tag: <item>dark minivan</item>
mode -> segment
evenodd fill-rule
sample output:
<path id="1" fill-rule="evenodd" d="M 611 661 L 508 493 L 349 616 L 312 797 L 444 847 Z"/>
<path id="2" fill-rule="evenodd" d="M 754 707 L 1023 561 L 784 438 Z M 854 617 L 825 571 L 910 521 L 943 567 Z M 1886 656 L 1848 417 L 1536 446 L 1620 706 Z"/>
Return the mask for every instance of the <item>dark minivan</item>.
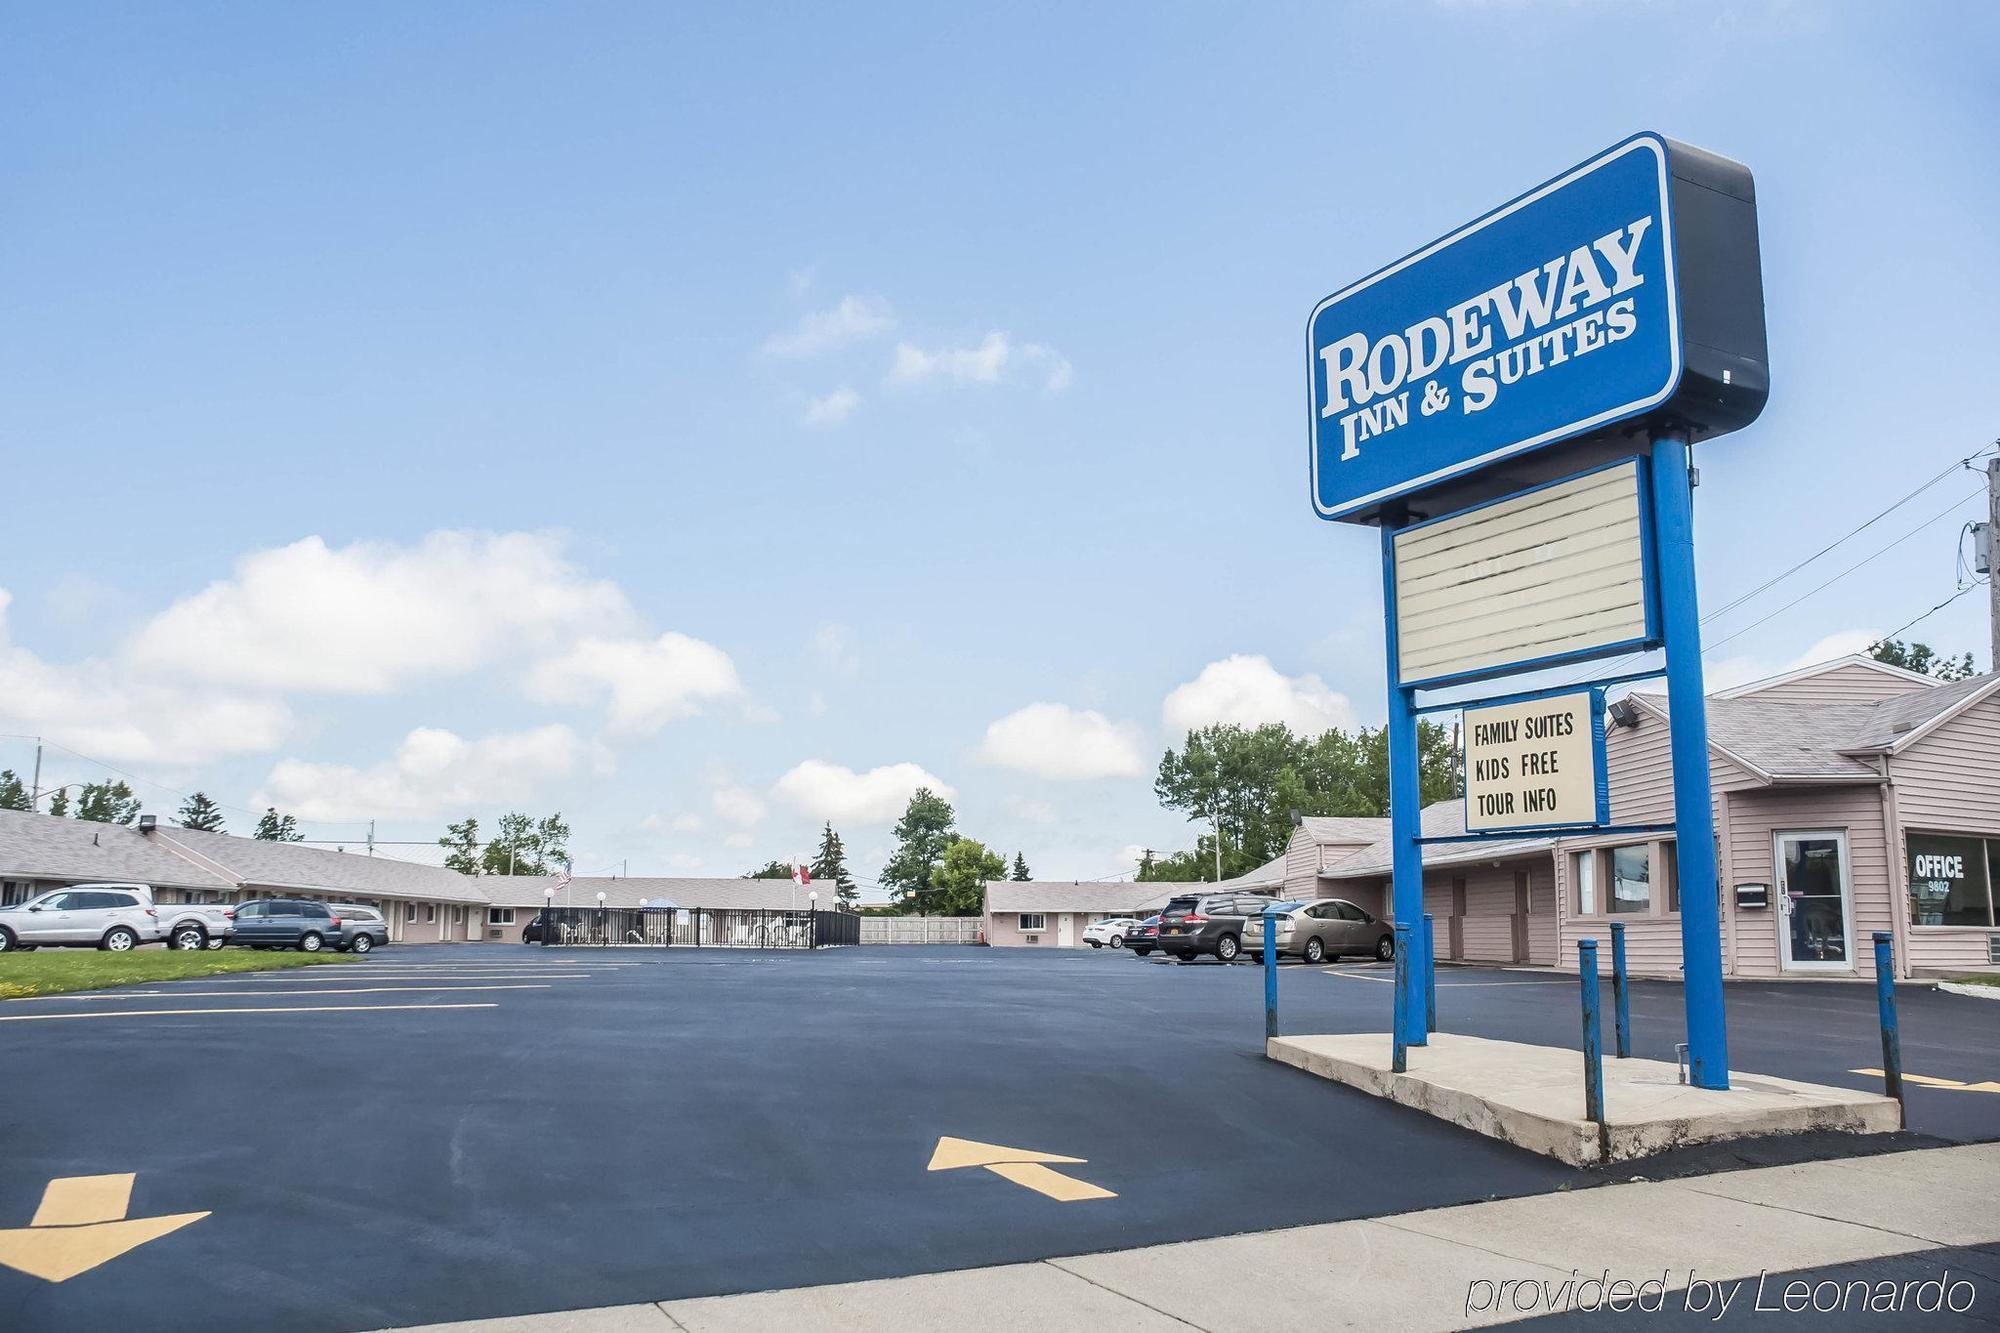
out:
<path id="1" fill-rule="evenodd" d="M 1241 951 L 1246 919 L 1259 916 L 1273 900 L 1269 895 L 1237 892 L 1177 896 L 1169 901 L 1159 918 L 1158 945 L 1162 952 L 1184 963 L 1201 954 L 1210 954 L 1225 963 L 1233 962 Z"/>
<path id="2" fill-rule="evenodd" d="M 300 900 L 266 899 L 242 903 L 236 907 L 236 929 L 229 943 L 259 948 L 294 947 L 306 952 L 314 952 L 339 944 L 342 939 L 342 919 L 325 904 Z"/>

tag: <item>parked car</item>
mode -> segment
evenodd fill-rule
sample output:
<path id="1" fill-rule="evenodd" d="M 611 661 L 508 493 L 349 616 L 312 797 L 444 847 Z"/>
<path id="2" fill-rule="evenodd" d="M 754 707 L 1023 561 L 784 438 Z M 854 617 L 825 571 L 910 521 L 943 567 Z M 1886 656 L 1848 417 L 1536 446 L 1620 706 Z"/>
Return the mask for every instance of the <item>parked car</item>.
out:
<path id="1" fill-rule="evenodd" d="M 1279 957 L 1296 956 L 1315 964 L 1349 955 L 1369 955 L 1386 961 L 1394 958 L 1394 938 L 1392 928 L 1353 903 L 1340 899 L 1322 899 L 1311 901 L 1282 903 L 1278 928 L 1277 951 Z M 1253 957 L 1261 961 L 1264 947 L 1262 919 L 1247 923 L 1243 944 Z"/>
<path id="2" fill-rule="evenodd" d="M 1259 915 L 1273 899 L 1270 895 L 1237 892 L 1181 895 L 1172 899 L 1161 914 L 1157 941 L 1162 951 L 1184 963 L 1206 953 L 1225 963 L 1233 962 L 1241 951 L 1246 921 Z"/>
<path id="3" fill-rule="evenodd" d="M 234 932 L 235 907 L 221 904 L 178 904 L 162 905 L 155 903 L 157 918 L 162 928 L 162 936 L 168 948 L 181 950 L 218 949 L 225 945 Z"/>
<path id="4" fill-rule="evenodd" d="M 1151 954 L 1158 946 L 1158 932 L 1160 917 L 1157 913 L 1135 923 L 1127 936 L 1127 943 L 1132 953 L 1142 958 Z"/>
<path id="5" fill-rule="evenodd" d="M 162 931 L 149 886 L 130 884 L 81 884 L 44 893 L 14 906 L 0 909 L 0 951 L 46 947 L 93 947 L 123 952 L 162 938 Z"/>
<path id="6" fill-rule="evenodd" d="M 231 943 L 262 949 L 278 947 L 297 948 L 305 952 L 315 952 L 327 947 L 337 947 L 342 937 L 342 919 L 324 903 L 287 899 L 266 899 L 242 903 L 236 907 L 235 928 Z"/>
<path id="7" fill-rule="evenodd" d="M 543 917 L 542 912 L 536 912 L 522 929 L 521 943 L 542 943 Z"/>
<path id="8" fill-rule="evenodd" d="M 1134 917 L 1115 917 L 1093 922 L 1084 929 L 1083 938 L 1093 948 L 1109 947 L 1116 949 L 1124 947 L 1128 935 L 1138 923 Z"/>
<path id="9" fill-rule="evenodd" d="M 340 939 L 335 947 L 342 951 L 365 954 L 389 942 L 389 932 L 384 917 L 376 909 L 357 904 L 332 903 L 327 905 L 336 915 L 340 924 Z"/>

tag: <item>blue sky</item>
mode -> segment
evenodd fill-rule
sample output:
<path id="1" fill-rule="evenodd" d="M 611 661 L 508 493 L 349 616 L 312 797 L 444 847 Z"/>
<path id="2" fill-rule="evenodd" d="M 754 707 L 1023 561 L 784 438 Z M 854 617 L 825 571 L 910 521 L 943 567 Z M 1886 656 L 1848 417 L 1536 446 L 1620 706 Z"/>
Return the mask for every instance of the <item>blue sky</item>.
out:
<path id="1" fill-rule="evenodd" d="M 1642 127 L 1745 160 L 1758 173 L 1774 392 L 1756 426 L 1699 451 L 1701 596 L 1719 607 L 2000 434 L 1991 391 L 1997 19 L 1988 5 L 1490 3 L 1423 5 L 738 7 L 454 5 L 16 6 L 0 24 L 0 398 L 6 484 L 0 732 L 43 735 L 138 776 L 150 809 L 198 784 L 241 813 L 271 799 L 311 815 L 315 837 L 433 838 L 455 816 L 559 808 L 573 821 L 580 870 L 722 874 L 806 852 L 827 815 L 871 876 L 908 786 L 929 777 L 953 789 L 963 828 L 1056 877 L 1121 873 L 1132 846 L 1183 847 L 1194 831 L 1153 801 L 1150 771 L 1181 725 L 1208 718 L 1376 722 L 1383 706 L 1374 534 L 1313 517 L 1300 408 L 1303 318 L 1320 296 Z M 1711 670 L 1736 678 L 1869 641 L 1955 591 L 1952 537 L 1978 509 L 1965 473 L 1711 627 L 1718 641 L 1929 520 L 1863 569 L 1714 649 Z M 1976 591 L 1918 627 L 1939 648 L 1985 650 L 1984 594 Z M 0 739 L 0 763 L 24 769 L 32 747 Z M 52 781 L 103 773 L 54 755 Z"/>

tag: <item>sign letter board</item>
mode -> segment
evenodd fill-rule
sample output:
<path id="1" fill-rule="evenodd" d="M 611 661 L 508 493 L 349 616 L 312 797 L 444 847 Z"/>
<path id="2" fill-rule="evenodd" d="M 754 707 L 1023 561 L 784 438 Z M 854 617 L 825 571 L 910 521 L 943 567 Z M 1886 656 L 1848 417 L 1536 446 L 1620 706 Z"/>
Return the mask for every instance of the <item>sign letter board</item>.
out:
<path id="1" fill-rule="evenodd" d="M 1587 465 L 1587 460 L 1524 473 L 1525 455 L 1651 416 L 1670 418 L 1697 437 L 1738 429 L 1761 411 L 1768 383 L 1754 192 L 1749 171 L 1732 161 L 1643 133 L 1319 303 L 1309 319 L 1309 415 L 1313 499 L 1322 518 L 1373 522 L 1386 505 L 1446 487 L 1452 509 Z M 1522 459 L 1511 478 L 1478 478 L 1509 459 Z"/>
<path id="2" fill-rule="evenodd" d="M 1598 825 L 1609 822 L 1601 692 L 1585 691 L 1466 709 L 1463 715 L 1463 748 L 1466 830 L 1471 833 Z"/>
<path id="3" fill-rule="evenodd" d="M 1398 684 L 1429 686 L 1633 650 L 1657 641 L 1640 461 L 1628 461 L 1401 530 L 1394 536 Z"/>

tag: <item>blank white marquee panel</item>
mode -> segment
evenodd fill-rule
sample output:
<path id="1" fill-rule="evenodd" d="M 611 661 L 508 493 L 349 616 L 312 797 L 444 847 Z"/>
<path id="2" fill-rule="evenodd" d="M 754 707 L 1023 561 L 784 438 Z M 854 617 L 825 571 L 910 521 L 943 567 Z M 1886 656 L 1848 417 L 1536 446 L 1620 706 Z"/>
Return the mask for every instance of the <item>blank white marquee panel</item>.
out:
<path id="1" fill-rule="evenodd" d="M 1400 683 L 1407 684 L 1525 665 L 1627 645 L 1650 635 L 1639 464 L 1629 461 L 1403 531 L 1395 537 Z"/>

